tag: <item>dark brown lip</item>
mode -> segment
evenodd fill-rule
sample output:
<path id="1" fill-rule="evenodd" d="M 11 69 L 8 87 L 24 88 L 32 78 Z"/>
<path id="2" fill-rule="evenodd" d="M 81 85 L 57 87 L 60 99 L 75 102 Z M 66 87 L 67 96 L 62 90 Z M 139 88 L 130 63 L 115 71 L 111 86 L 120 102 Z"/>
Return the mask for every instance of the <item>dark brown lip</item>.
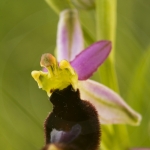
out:
<path id="1" fill-rule="evenodd" d="M 61 149 L 63 150 L 67 150 L 67 145 L 69 148 L 71 144 L 72 145 L 78 149 L 85 150 L 95 150 L 99 147 L 101 133 L 100 132 L 100 125 L 97 112 L 95 108 L 90 102 L 86 101 L 80 99 L 80 94 L 79 90 L 75 91 L 71 89 L 73 89 L 71 85 L 66 88 L 60 91 L 61 90 L 55 90 L 52 94 L 50 98 L 50 102 L 51 101 L 53 105 L 53 109 L 46 119 L 44 124 L 45 136 L 45 145 L 50 144 L 61 144 L 65 145 L 65 149 Z M 74 130 L 74 127 L 80 127 L 79 132 Z"/>

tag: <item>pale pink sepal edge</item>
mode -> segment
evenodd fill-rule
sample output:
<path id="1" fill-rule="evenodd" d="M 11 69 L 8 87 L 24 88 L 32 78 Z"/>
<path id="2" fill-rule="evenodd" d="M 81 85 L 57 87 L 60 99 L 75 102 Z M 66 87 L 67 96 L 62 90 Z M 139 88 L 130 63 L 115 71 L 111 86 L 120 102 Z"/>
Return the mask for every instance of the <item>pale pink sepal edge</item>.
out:
<path id="1" fill-rule="evenodd" d="M 84 81 L 79 81 L 79 87 L 80 91 L 81 99 L 88 100 L 95 106 L 97 110 L 100 117 L 100 122 L 103 124 L 122 124 L 139 125 L 141 121 L 141 115 L 133 110 L 119 95 L 107 87 L 101 84 L 91 80 L 88 80 Z"/>

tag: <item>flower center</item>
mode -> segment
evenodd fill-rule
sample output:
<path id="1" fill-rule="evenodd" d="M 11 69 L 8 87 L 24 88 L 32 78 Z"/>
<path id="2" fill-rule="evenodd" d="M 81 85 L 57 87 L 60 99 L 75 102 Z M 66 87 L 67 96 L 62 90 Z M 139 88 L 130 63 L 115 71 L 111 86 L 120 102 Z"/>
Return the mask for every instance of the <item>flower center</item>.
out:
<path id="1" fill-rule="evenodd" d="M 57 89 L 62 90 L 71 84 L 75 91 L 77 88 L 78 75 L 77 74 L 72 67 L 68 61 L 64 60 L 63 60 L 58 64 L 54 56 L 48 53 L 42 55 L 40 63 L 41 66 L 44 67 L 43 71 L 32 71 L 31 76 L 32 74 L 32 76 L 38 84 L 39 88 L 41 88 L 47 92 L 48 96 L 50 96 L 53 91 Z M 45 68 L 45 72 L 44 70 Z"/>

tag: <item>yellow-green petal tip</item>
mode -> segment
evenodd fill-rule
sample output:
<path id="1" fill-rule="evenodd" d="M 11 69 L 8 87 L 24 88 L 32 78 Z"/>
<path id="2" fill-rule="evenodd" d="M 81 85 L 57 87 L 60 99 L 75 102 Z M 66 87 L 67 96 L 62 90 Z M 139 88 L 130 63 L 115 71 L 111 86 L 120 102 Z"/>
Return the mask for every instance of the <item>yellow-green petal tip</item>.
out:
<path id="1" fill-rule="evenodd" d="M 41 88 L 47 92 L 48 96 L 50 96 L 50 95 L 53 91 L 57 89 L 62 90 L 71 84 L 75 91 L 77 88 L 78 76 L 76 72 L 74 70 L 70 64 L 70 63 L 65 60 L 63 60 L 58 64 L 54 56 L 50 54 L 47 53 L 42 55 L 40 63 L 43 68 L 44 66 L 47 70 L 47 72 L 41 71 L 32 71 L 31 74 L 34 79 L 38 84 L 39 88 Z"/>

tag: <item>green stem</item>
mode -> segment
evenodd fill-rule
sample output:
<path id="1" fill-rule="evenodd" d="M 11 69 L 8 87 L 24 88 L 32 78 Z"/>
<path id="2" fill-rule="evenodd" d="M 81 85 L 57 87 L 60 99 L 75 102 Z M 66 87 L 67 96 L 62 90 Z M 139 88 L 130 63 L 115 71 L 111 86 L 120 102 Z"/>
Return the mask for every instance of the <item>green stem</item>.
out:
<path id="1" fill-rule="evenodd" d="M 108 40 L 112 41 L 112 50 L 107 60 L 101 67 L 100 71 L 101 81 L 106 85 L 114 90 L 118 92 L 119 91 L 117 81 L 115 69 L 114 64 L 114 51 L 115 43 L 116 25 L 116 15 L 117 17 L 116 10 L 117 0 L 96 0 L 96 9 L 97 33 L 97 40 Z"/>
<path id="2" fill-rule="evenodd" d="M 73 7 L 72 6 L 70 2 L 70 0 L 45 0 L 52 9 L 58 14 L 62 11 L 69 8 L 69 9 Z"/>
<path id="3" fill-rule="evenodd" d="M 114 58 L 116 30 L 117 14 L 117 0 L 96 0 L 96 18 L 97 36 L 97 40 L 108 40 L 112 41 L 112 49 L 111 53 L 105 62 L 100 68 L 99 70 L 101 82 L 112 89 L 117 92 L 119 92 L 118 84 L 117 79 L 115 68 L 115 60 Z M 128 135 L 127 130 L 125 126 L 121 126 L 117 125 L 116 126 L 112 126 L 113 132 L 113 137 L 116 139 L 112 142 L 112 146 L 111 149 L 114 150 L 125 150 L 129 145 Z M 112 136 L 112 133 L 109 133 L 110 136 Z M 110 147 L 107 148 L 110 149 Z"/>
<path id="4" fill-rule="evenodd" d="M 97 22 L 97 39 L 110 40 L 111 40 L 113 44 L 113 48 L 114 47 L 116 32 L 116 25 L 117 15 L 116 10 L 117 4 L 117 0 L 97 0 L 96 3 L 96 10 L 97 14 L 96 18 Z M 114 50 L 113 50 L 110 55 L 109 57 L 113 60 L 114 60 Z"/>

